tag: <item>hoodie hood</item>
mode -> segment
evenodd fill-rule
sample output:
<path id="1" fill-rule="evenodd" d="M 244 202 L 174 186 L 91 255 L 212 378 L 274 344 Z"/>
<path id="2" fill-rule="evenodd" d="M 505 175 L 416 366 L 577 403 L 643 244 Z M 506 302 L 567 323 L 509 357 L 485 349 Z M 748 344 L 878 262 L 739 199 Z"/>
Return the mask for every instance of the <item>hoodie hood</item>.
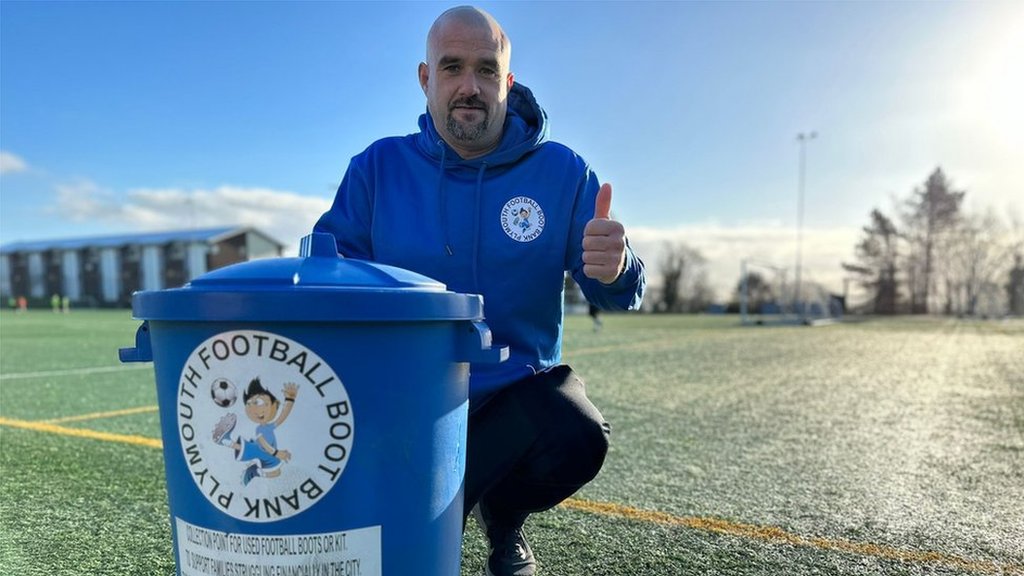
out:
<path id="1" fill-rule="evenodd" d="M 508 94 L 508 107 L 501 140 L 497 148 L 486 155 L 468 160 L 461 159 L 444 141 L 435 128 L 433 120 L 429 110 L 418 118 L 420 131 L 417 137 L 417 145 L 423 153 L 447 165 L 462 165 L 474 167 L 484 163 L 490 167 L 512 164 L 528 153 L 538 148 L 548 140 L 548 122 L 546 113 L 538 104 L 529 88 L 519 83 L 514 83 Z"/>

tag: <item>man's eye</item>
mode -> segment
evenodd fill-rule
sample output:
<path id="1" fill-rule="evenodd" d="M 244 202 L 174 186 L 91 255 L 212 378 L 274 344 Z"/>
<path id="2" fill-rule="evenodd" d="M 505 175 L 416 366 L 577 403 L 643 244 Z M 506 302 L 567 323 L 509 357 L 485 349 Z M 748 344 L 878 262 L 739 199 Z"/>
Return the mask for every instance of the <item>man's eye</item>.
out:
<path id="1" fill-rule="evenodd" d="M 459 72 L 461 68 L 459 65 L 455 64 L 451 64 L 444 67 L 443 68 L 444 71 L 451 73 L 457 73 Z"/>
<path id="2" fill-rule="evenodd" d="M 491 68 L 481 68 L 480 70 L 480 74 L 487 77 L 493 77 L 497 75 L 497 71 Z"/>

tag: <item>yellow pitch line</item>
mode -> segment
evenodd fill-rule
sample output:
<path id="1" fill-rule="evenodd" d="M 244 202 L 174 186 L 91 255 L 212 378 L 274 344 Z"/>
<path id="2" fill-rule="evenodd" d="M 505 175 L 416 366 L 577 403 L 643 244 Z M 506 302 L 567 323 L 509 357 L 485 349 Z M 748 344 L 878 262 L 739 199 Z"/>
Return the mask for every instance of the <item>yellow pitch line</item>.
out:
<path id="1" fill-rule="evenodd" d="M 974 561 L 948 554 L 907 550 L 874 544 L 822 538 L 809 538 L 790 533 L 776 527 L 744 524 L 714 518 L 677 516 L 662 512 L 644 510 L 613 503 L 599 502 L 570 498 L 562 503 L 560 507 L 606 516 L 611 516 L 672 526 L 682 526 L 692 529 L 770 542 L 840 551 L 919 564 L 938 564 L 974 572 L 1000 574 L 1004 576 L 1024 575 L 1024 566 L 984 561 Z M 51 422 L 25 421 L 0 417 L 0 426 L 4 426 L 48 433 L 157 448 L 162 448 L 162 440 L 133 435 L 117 434 L 60 426 Z M 150 406 L 131 410 L 132 411 L 150 410 Z M 90 417 L 100 417 L 95 415 L 84 415 Z"/>
<path id="2" fill-rule="evenodd" d="M 141 436 L 110 433 L 84 429 L 66 427 L 46 422 L 17 420 L 0 417 L 0 426 L 5 426 L 39 432 L 43 432 L 61 435 L 105 441 L 116 442 L 155 448 L 162 448 L 161 440 Z"/>
<path id="3" fill-rule="evenodd" d="M 847 552 L 861 555 L 920 564 L 938 564 L 972 572 L 1011 575 L 1024 575 L 1024 566 L 986 561 L 975 561 L 948 554 L 900 549 L 888 546 L 815 537 L 809 538 L 790 533 L 776 527 L 742 524 L 714 518 L 677 516 L 662 512 L 642 510 L 618 504 L 570 498 L 562 503 L 561 507 L 607 516 L 612 516 L 672 526 L 681 526 L 697 530 L 777 543 Z"/>
<path id="4" fill-rule="evenodd" d="M 52 424 L 56 424 L 81 421 L 136 414 L 154 412 L 158 411 L 158 406 L 145 406 L 119 410 L 93 413 L 46 420 L 41 422 Z"/>

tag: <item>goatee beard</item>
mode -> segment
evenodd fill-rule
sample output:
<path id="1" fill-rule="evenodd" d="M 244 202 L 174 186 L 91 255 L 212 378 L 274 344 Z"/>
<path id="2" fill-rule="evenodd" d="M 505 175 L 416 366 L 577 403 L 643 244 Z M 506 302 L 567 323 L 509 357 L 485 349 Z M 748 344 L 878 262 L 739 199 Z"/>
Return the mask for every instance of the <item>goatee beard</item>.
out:
<path id="1" fill-rule="evenodd" d="M 474 141 L 482 137 L 485 133 L 489 125 L 489 118 L 485 116 L 483 120 L 474 124 L 462 124 L 455 120 L 451 114 L 448 114 L 446 118 L 446 127 L 449 133 L 455 140 L 462 141 Z"/>

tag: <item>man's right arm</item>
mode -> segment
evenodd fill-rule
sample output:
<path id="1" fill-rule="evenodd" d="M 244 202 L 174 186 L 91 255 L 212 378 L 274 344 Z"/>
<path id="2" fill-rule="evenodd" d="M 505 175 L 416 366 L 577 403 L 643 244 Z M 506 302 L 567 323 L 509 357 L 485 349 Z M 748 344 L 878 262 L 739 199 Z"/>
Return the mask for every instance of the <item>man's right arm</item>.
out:
<path id="1" fill-rule="evenodd" d="M 348 258 L 373 260 L 373 253 L 371 231 L 373 199 L 372 190 L 363 172 L 357 164 L 357 159 L 353 159 L 342 180 L 330 209 L 322 215 L 313 227 L 313 231 L 330 233 L 335 236 L 338 252 Z"/>

